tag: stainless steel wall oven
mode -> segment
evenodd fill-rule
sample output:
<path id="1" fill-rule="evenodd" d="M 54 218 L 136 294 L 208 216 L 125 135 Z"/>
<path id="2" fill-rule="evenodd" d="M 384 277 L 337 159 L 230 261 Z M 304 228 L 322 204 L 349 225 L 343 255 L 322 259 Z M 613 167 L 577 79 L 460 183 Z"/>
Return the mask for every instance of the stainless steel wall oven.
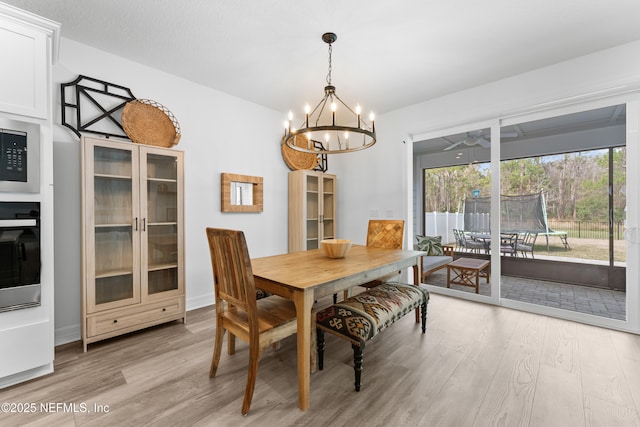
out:
<path id="1" fill-rule="evenodd" d="M 40 281 L 41 261 L 40 238 L 40 202 L 0 202 L 0 312 L 32 307 L 40 305 L 41 295 Z"/>

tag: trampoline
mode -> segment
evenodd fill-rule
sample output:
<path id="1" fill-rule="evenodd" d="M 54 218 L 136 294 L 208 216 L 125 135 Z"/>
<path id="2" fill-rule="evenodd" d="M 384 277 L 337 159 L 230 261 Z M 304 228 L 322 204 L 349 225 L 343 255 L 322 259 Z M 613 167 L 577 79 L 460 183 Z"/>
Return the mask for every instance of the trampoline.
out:
<path id="1" fill-rule="evenodd" d="M 501 195 L 500 206 L 501 213 L 500 232 L 521 233 L 529 232 L 545 236 L 547 249 L 549 252 L 549 236 L 556 236 L 560 238 L 565 250 L 570 249 L 567 231 L 552 230 L 548 227 L 545 201 L 543 192 L 533 194 L 521 195 Z M 465 198 L 463 207 L 464 223 L 464 232 L 486 233 L 490 231 L 489 223 L 491 204 L 490 197 Z"/>

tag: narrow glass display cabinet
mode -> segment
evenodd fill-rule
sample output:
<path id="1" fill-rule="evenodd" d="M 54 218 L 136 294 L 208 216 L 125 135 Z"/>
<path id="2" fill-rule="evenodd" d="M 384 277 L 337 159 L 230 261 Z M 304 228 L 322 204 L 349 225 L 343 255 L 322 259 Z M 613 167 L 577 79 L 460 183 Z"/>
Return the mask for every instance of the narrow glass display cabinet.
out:
<path id="1" fill-rule="evenodd" d="M 82 336 L 85 351 L 90 343 L 169 321 L 185 318 L 184 251 L 183 152 L 175 150 L 84 136 L 81 141 L 82 173 L 82 248 L 83 263 L 82 312 L 83 317 Z"/>

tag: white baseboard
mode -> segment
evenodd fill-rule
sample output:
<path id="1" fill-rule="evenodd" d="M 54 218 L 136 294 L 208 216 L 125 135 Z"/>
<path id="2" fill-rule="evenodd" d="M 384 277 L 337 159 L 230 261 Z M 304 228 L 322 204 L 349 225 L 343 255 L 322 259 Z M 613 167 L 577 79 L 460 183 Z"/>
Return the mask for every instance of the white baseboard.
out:
<path id="1" fill-rule="evenodd" d="M 55 329 L 55 346 L 57 346 L 68 343 L 81 340 L 81 324 L 77 324 Z"/>
<path id="2" fill-rule="evenodd" d="M 188 298 L 186 301 L 186 309 L 187 311 L 196 309 L 216 304 L 215 303 L 215 297 L 213 291 L 209 294 L 203 295 L 193 298 Z"/>

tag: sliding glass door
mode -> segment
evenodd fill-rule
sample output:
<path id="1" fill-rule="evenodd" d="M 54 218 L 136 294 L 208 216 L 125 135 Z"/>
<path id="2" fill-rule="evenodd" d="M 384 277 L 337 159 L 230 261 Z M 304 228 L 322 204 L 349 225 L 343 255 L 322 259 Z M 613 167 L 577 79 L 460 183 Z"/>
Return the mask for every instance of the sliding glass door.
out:
<path id="1" fill-rule="evenodd" d="M 490 277 L 480 276 L 477 295 L 475 285 L 453 283 L 460 270 L 444 268 L 426 278 L 433 291 L 625 330 L 640 330 L 638 311 L 638 262 L 627 262 L 638 259 L 638 192 L 627 189 L 639 187 L 640 108 L 638 101 L 620 100 L 616 102 L 598 101 L 499 120 L 432 134 L 422 140 L 414 141 L 415 195 L 414 205 L 420 212 L 415 234 L 441 235 L 443 241 L 455 245 L 457 259 L 463 258 L 490 261 Z M 471 269 L 464 273 L 472 276 L 476 273 Z"/>
<path id="2" fill-rule="evenodd" d="M 542 119 L 501 126 L 500 179 L 501 227 L 504 235 L 516 236 L 510 243 L 514 249 L 502 261 L 501 297 L 510 300 L 619 320 L 626 320 L 626 255 L 624 235 L 626 205 L 625 184 L 626 146 L 626 107 L 624 103 Z"/>
<path id="3" fill-rule="evenodd" d="M 490 235 L 492 222 L 489 212 L 470 215 L 464 209 L 468 200 L 489 200 L 491 192 L 491 175 L 490 164 L 492 145 L 491 128 L 486 126 L 458 130 L 450 134 L 424 141 L 419 148 L 430 154 L 423 157 L 424 162 L 421 166 L 422 177 L 420 182 L 422 211 L 420 228 L 422 233 L 428 236 L 441 237 L 443 243 L 454 247 L 456 260 L 451 266 L 432 273 L 427 277 L 427 283 L 431 284 L 454 294 L 465 294 L 472 297 L 491 297 Z"/>

